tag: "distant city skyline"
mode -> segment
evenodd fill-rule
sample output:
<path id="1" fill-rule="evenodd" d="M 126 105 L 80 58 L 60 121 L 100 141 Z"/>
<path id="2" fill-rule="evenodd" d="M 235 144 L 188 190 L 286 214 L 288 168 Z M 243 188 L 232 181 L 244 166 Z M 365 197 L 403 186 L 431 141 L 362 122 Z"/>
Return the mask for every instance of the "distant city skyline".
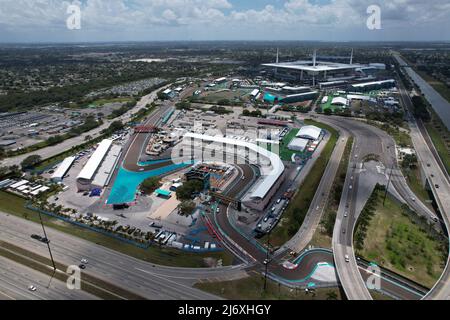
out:
<path id="1" fill-rule="evenodd" d="M 382 0 L 375 2 L 371 0 L 91 0 L 71 1 L 49 0 L 2 0 L 0 11 L 0 42 L 100 42 L 123 41 L 168 41 L 253 40 L 356 41 L 450 41 L 450 33 L 443 30 L 450 30 L 450 3 L 446 0 L 421 1 L 417 0 Z M 81 11 L 81 30 L 70 30 L 67 26 L 67 19 L 72 15 L 66 11 L 69 5 L 77 5 Z M 371 13 L 367 13 L 367 9 L 374 5 L 378 6 L 381 14 L 381 29 L 370 30 L 366 24 Z"/>

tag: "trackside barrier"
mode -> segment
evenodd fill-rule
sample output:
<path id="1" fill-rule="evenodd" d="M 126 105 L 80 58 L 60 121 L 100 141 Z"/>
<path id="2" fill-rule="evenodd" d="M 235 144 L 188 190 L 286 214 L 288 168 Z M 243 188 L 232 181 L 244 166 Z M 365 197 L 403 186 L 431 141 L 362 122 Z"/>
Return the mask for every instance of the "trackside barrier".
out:
<path id="1" fill-rule="evenodd" d="M 158 243 L 150 241 L 147 241 L 147 243 L 140 243 L 136 241 L 122 237 L 118 235 L 100 228 L 93 227 L 80 222 L 74 221 L 72 219 L 68 218 L 43 210 L 34 207 L 30 204 L 26 204 L 25 208 L 33 211 L 42 213 L 43 214 L 63 221 L 95 232 L 99 233 L 118 240 L 129 244 L 133 245 L 142 249 L 147 249 L 153 245 Z M 199 253 L 220 252 L 224 250 L 221 248 L 214 248 L 204 249 L 206 248 L 195 249 L 191 246 L 187 248 L 183 247 L 184 248 L 174 248 L 186 252 Z"/>
<path id="2" fill-rule="evenodd" d="M 144 249 L 148 249 L 151 245 L 150 242 L 146 244 L 140 243 L 136 241 L 130 240 L 102 229 L 93 227 L 80 222 L 74 221 L 72 219 L 68 218 L 49 212 L 39 209 L 34 207 L 29 204 L 28 203 L 25 207 L 30 210 L 44 214 L 51 217 L 56 218 L 63 221 L 95 232 L 103 234 L 129 244 L 131 244 Z"/>

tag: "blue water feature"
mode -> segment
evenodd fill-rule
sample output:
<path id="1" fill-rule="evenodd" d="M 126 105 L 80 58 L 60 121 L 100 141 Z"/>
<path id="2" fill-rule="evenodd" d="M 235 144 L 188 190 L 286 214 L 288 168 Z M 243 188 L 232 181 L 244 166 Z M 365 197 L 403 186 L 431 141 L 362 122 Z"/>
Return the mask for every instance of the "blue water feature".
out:
<path id="1" fill-rule="evenodd" d="M 172 159 L 169 158 L 165 158 L 167 159 L 153 160 L 142 162 L 138 162 L 138 166 L 146 166 L 162 163 L 167 162 Z"/>
<path id="2" fill-rule="evenodd" d="M 277 97 L 269 93 L 265 93 L 264 96 L 264 101 L 270 102 L 274 102 Z"/>
<path id="3" fill-rule="evenodd" d="M 108 199 L 107 204 L 112 205 L 117 204 L 130 203 L 134 201 L 136 197 L 136 193 L 139 186 L 145 179 L 152 177 L 160 176 L 168 173 L 174 171 L 190 166 L 190 164 L 175 164 L 157 169 L 145 172 L 132 172 L 127 170 L 122 167 L 120 169 L 117 177 Z"/>

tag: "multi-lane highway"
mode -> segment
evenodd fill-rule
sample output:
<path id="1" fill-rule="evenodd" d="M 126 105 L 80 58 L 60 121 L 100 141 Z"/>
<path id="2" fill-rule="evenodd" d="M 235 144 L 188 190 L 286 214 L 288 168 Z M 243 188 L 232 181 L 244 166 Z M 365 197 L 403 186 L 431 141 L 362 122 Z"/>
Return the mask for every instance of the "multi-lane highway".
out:
<path id="1" fill-rule="evenodd" d="M 411 138 L 423 171 L 426 177 L 427 182 L 433 194 L 436 201 L 447 230 L 450 230 L 450 184 L 448 175 L 437 153 L 432 146 L 429 145 L 430 141 L 427 138 L 426 131 L 419 119 L 417 122 L 412 116 L 408 116 L 409 124 L 411 131 Z M 426 299 L 435 299 L 439 300 L 446 299 L 450 299 L 450 254 L 449 254 L 446 267 L 443 274 L 438 282 L 432 289 L 426 297 Z M 401 84 L 400 91 L 403 102 L 412 115 L 413 108 L 412 102 L 408 93 Z M 409 68 L 405 68 L 409 75 L 420 85 L 422 90 L 424 84 L 419 80 L 421 79 L 414 71 Z M 430 103 L 437 103 L 436 106 L 440 109 L 440 104 L 430 94 L 430 88 L 424 90 L 425 96 Z M 394 56 L 402 67 L 407 64 L 397 53 Z M 441 117 L 447 115 L 441 113 Z M 450 116 L 445 119 L 449 120 Z"/>
<path id="2" fill-rule="evenodd" d="M 392 176 L 392 188 L 402 197 L 404 202 L 433 223 L 436 216 L 428 207 L 421 203 L 410 189 L 400 171 L 396 166 L 395 144 L 392 138 L 386 132 L 362 122 L 346 118 L 330 117 L 320 117 L 321 121 L 329 124 L 336 128 L 347 129 L 355 138 L 354 147 L 352 151 L 351 162 L 349 166 L 336 221 L 333 237 L 333 249 L 336 267 L 340 280 L 349 299 L 372 299 L 358 270 L 353 248 L 353 231 L 360 212 L 371 193 L 377 181 L 369 182 L 363 166 L 363 160 L 366 155 L 374 154 L 379 155 L 379 160 L 388 168 L 394 166 L 395 170 Z M 344 258 L 348 254 L 349 262 Z"/>
<path id="3" fill-rule="evenodd" d="M 217 299 L 217 297 L 193 288 L 192 285 L 202 279 L 224 280 L 237 279 L 246 275 L 242 265 L 213 268 L 187 268 L 165 267 L 146 262 L 79 238 L 58 231 L 47 227 L 48 236 L 51 241 L 51 248 L 56 261 L 65 265 L 79 264 L 82 258 L 88 259 L 89 263 L 84 272 L 105 282 L 110 283 L 130 291 L 142 297 L 149 299 L 193 299 L 197 300 Z M 0 213 L 2 222 L 0 226 L 0 240 L 11 243 L 26 250 L 33 252 L 42 256 L 48 257 L 48 251 L 45 245 L 31 238 L 30 234 L 39 234 L 42 229 L 38 224 L 6 214 Z"/>
<path id="4" fill-rule="evenodd" d="M 0 257 L 0 300 L 94 300 L 98 298 L 81 290 L 68 290 L 66 284 L 45 274 L 39 272 L 25 266 L 2 257 Z M 35 291 L 30 290 L 30 286 L 36 287 Z"/>
<path id="5" fill-rule="evenodd" d="M 5 167 L 19 164 L 27 157 L 32 154 L 41 156 L 44 159 L 50 158 L 85 142 L 85 137 L 89 135 L 94 138 L 100 135 L 102 131 L 108 128 L 112 122 L 120 120 L 125 123 L 131 120 L 134 114 L 153 102 L 157 97 L 157 92 L 171 86 L 169 85 L 154 91 L 147 95 L 142 97 L 135 107 L 123 115 L 113 120 L 105 120 L 102 125 L 82 135 L 68 139 L 56 145 L 47 147 L 33 152 L 1 160 L 0 165 Z"/>

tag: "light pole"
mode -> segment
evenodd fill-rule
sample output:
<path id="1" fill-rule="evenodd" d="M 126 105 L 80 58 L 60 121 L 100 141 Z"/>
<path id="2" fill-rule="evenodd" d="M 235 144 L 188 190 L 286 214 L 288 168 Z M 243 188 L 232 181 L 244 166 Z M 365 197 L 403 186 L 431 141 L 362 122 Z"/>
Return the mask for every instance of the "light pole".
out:
<path id="1" fill-rule="evenodd" d="M 43 230 L 44 235 L 49 252 L 52 264 L 54 271 L 56 271 L 56 267 L 51 250 L 50 246 L 50 242 L 47 236 L 44 225 L 42 218 L 41 213 L 42 212 L 38 211 L 39 216 L 41 225 Z"/>
<path id="2" fill-rule="evenodd" d="M 264 286 L 264 291 L 266 291 L 267 287 L 267 277 L 269 261 L 270 253 L 270 235 L 272 230 L 270 231 L 269 231 L 267 239 L 267 249 L 266 253 L 265 268 Z"/>
<path id="3" fill-rule="evenodd" d="M 384 197 L 383 202 L 383 206 L 385 206 L 385 202 L 387 197 L 388 191 L 390 185 L 393 172 L 394 168 L 394 164 L 393 162 L 391 169 L 390 175 L 389 176 L 388 183 L 386 188 Z"/>

